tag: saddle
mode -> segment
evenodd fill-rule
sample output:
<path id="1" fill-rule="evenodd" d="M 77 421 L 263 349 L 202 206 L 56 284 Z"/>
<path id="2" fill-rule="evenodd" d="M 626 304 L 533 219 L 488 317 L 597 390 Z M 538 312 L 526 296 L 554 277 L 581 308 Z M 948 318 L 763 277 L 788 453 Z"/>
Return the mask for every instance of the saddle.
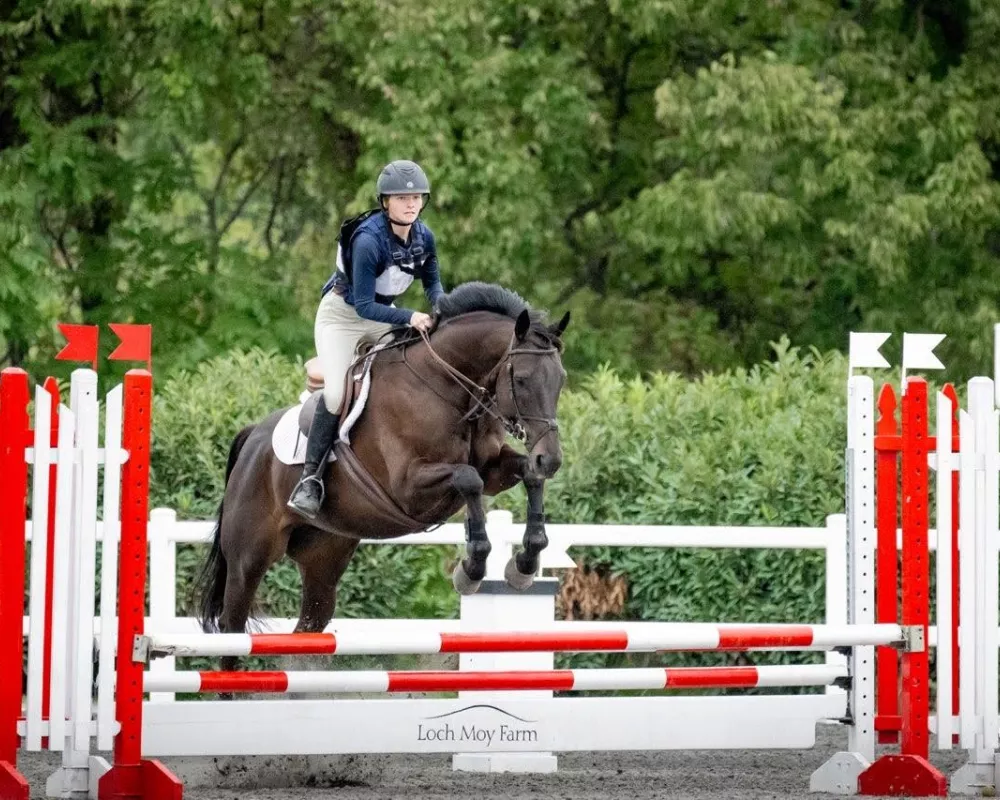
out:
<path id="1" fill-rule="evenodd" d="M 345 374 L 343 397 L 337 412 L 340 416 L 342 423 L 342 429 L 349 426 L 345 424 L 349 419 L 352 424 L 363 409 L 363 403 L 367 396 L 362 397 L 362 391 L 367 385 L 366 378 L 370 372 L 376 348 L 372 343 L 364 342 L 358 346 L 354 359 Z M 307 437 L 318 401 L 326 382 L 318 356 L 305 362 L 306 380 L 306 387 L 309 397 L 303 404 L 298 419 L 300 432 Z M 362 405 L 356 409 L 353 420 L 351 417 L 360 399 Z"/>
<path id="2" fill-rule="evenodd" d="M 360 416 L 368 396 L 371 368 L 377 354 L 384 346 L 365 342 L 360 344 L 345 375 L 345 388 L 339 411 L 341 418 L 340 434 L 335 438 L 333 450 L 341 467 L 371 505 L 373 513 L 379 514 L 387 518 L 394 524 L 416 533 L 427 528 L 428 524 L 412 518 L 404 511 L 367 470 L 350 447 L 349 434 L 350 429 Z M 298 418 L 298 424 L 301 435 L 306 438 L 325 383 L 321 365 L 317 357 L 306 361 L 307 389 L 310 395 L 303 403 Z"/>
<path id="3" fill-rule="evenodd" d="M 376 354 L 389 346 L 406 348 L 420 340 L 420 335 L 411 329 L 394 330 L 386 343 L 375 343 L 368 341 L 360 341 L 354 353 L 354 358 L 345 374 L 343 397 L 338 411 L 342 422 L 341 434 L 346 442 L 347 432 L 361 414 L 367 397 L 371 368 Z M 299 429 L 303 436 L 307 436 L 315 411 L 316 405 L 325 385 L 325 378 L 319 357 L 312 357 L 304 365 L 306 373 L 306 390 L 310 396 L 303 404 L 299 417 Z"/>

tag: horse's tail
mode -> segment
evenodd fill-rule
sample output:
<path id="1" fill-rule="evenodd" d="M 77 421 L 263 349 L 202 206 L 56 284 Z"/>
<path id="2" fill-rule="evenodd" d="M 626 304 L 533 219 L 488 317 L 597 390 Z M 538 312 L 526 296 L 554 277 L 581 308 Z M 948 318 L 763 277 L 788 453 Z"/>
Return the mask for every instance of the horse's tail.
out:
<path id="1" fill-rule="evenodd" d="M 222 612 L 227 575 L 227 563 L 221 548 L 221 530 L 223 514 L 223 501 L 220 501 L 210 552 L 194 585 L 200 592 L 200 609 L 199 620 L 202 630 L 207 633 L 219 632 L 218 619 Z M 251 425 L 242 429 L 235 437 L 231 445 L 227 461 L 224 488 L 227 484 L 242 449 L 255 426 Z"/>

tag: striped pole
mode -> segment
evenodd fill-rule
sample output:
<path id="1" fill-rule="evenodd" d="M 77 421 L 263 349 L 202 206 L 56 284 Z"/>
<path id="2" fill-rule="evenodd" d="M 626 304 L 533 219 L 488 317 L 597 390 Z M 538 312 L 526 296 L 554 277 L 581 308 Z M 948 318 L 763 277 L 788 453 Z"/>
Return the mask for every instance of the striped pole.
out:
<path id="1" fill-rule="evenodd" d="M 436 692 L 516 690 L 579 691 L 592 690 L 639 690 L 827 686 L 848 676 L 846 665 L 817 665 L 672 668 L 605 669 L 534 671 L 338 671 L 210 672 L 144 673 L 144 692 L 270 692 L 274 693 L 315 692 L 343 693 L 350 692 L 394 693 L 399 692 Z"/>
<path id="2" fill-rule="evenodd" d="M 614 630 L 425 633 L 419 632 L 391 638 L 372 634 L 345 633 L 215 634 L 153 635 L 140 640 L 136 657 L 184 656 L 317 655 L 375 655 L 460 653 L 537 652 L 606 652 L 739 651 L 766 649 L 827 649 L 850 646 L 899 644 L 903 638 L 902 628 L 896 624 L 873 625 L 726 625 L 691 623 L 643 623 L 642 625 Z"/>

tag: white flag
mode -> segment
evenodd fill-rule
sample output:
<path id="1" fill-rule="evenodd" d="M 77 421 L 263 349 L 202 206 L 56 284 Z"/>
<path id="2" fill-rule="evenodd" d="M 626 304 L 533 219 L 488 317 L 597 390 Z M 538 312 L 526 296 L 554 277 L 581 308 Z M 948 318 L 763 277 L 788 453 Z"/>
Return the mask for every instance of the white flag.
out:
<path id="1" fill-rule="evenodd" d="M 850 332 L 849 355 L 849 368 L 852 370 L 859 367 L 885 368 L 891 365 L 878 350 L 889 338 L 891 333 Z"/>
<path id="2" fill-rule="evenodd" d="M 946 334 L 919 334 L 903 333 L 903 369 L 945 369 L 944 365 L 933 352 L 934 348 L 945 338 Z"/>

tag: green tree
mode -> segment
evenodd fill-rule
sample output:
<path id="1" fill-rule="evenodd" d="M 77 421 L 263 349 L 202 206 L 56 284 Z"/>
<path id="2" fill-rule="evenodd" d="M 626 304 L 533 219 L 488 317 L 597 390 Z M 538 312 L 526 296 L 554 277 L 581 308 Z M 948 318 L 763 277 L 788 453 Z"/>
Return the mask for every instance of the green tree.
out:
<path id="1" fill-rule="evenodd" d="M 471 6 L 456 0 L 215 2 L 196 0 L 152 4 L 27 0 L 0 22 L 0 355 L 12 363 L 44 363 L 56 346 L 54 319 L 153 321 L 160 370 L 189 367 L 232 347 L 262 346 L 308 356 L 318 288 L 333 269 L 338 223 L 371 204 L 377 168 L 393 157 L 416 157 L 430 171 L 435 195 L 425 214 L 437 233 L 446 285 L 472 278 L 500 281 L 553 311 L 574 310 L 566 359 L 574 379 L 607 362 L 627 372 L 673 369 L 690 374 L 760 361 L 783 333 L 797 344 L 844 348 L 849 328 L 938 330 L 952 335 L 940 353 L 959 375 L 982 370 L 988 362 L 990 325 L 997 318 L 997 176 L 1000 172 L 1000 74 L 991 50 L 1000 33 L 1000 11 L 982 0 L 863 0 L 834 4 L 813 0 L 644 0 L 488 0 Z M 423 303 L 416 289 L 401 302 Z"/>

